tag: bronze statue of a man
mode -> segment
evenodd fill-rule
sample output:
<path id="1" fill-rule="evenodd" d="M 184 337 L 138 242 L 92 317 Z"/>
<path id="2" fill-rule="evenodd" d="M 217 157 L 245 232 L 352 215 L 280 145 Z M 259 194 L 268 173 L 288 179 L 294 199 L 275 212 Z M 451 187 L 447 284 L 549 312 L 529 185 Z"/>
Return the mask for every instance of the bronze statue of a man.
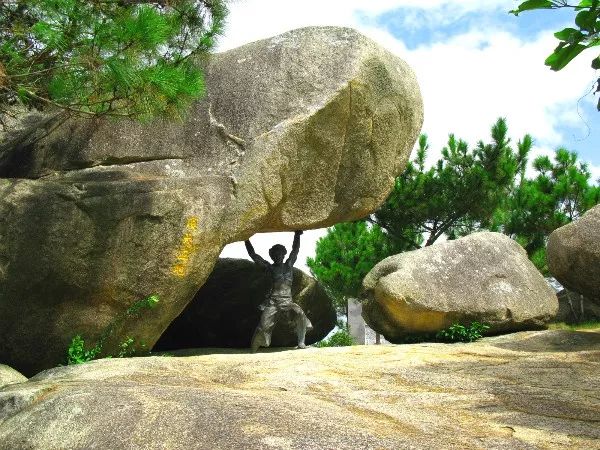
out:
<path id="1" fill-rule="evenodd" d="M 284 258 L 287 252 L 284 246 L 277 243 L 268 251 L 274 263 L 270 263 L 257 254 L 249 240 L 245 241 L 246 248 L 253 261 L 269 271 L 272 283 L 270 291 L 265 300 L 259 307 L 262 311 L 261 317 L 252 339 L 251 348 L 254 353 L 261 347 L 269 347 L 271 340 L 271 335 L 279 315 L 285 313 L 292 314 L 298 341 L 298 348 L 306 348 L 305 341 L 305 335 L 308 328 L 312 328 L 312 324 L 306 316 L 300 306 L 292 301 L 293 266 L 297 258 L 302 231 L 295 231 L 292 250 L 288 259 L 284 263 Z"/>

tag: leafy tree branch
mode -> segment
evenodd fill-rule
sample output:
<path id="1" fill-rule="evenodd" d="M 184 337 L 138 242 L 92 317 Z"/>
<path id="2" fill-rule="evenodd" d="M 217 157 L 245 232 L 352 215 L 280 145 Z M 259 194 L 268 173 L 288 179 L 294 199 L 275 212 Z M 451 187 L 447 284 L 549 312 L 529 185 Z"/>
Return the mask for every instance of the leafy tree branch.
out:
<path id="1" fill-rule="evenodd" d="M 180 117 L 192 101 L 201 96 L 205 89 L 201 71 L 194 59 L 209 52 L 215 46 L 215 40 L 223 31 L 227 10 L 225 0 L 164 0 L 160 1 L 124 0 L 15 0 L 0 3 L 0 112 L 7 110 L 10 105 L 17 103 L 41 109 L 50 106 L 75 114 L 118 116 L 141 120 L 147 120 L 153 117 Z"/>

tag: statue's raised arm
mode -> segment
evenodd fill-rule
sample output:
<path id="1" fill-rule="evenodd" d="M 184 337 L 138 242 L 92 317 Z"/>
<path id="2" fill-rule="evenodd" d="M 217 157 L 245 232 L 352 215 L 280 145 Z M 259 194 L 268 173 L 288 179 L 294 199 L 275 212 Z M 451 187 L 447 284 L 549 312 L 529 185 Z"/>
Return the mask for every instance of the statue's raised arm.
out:
<path id="1" fill-rule="evenodd" d="M 256 263 L 264 267 L 270 268 L 271 264 L 256 253 L 250 241 L 251 240 L 246 240 L 245 243 L 246 248 L 249 255 L 252 260 Z"/>
<path id="2" fill-rule="evenodd" d="M 299 252 L 300 244 L 300 235 L 304 232 L 300 230 L 296 230 L 295 233 L 293 243 L 292 250 L 286 262 L 289 266 L 293 266 L 295 263 Z"/>

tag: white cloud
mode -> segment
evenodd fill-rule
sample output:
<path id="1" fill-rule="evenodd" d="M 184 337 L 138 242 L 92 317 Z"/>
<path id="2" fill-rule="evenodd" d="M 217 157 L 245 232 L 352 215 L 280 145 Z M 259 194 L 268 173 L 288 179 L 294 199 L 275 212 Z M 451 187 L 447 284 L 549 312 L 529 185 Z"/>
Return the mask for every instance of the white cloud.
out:
<path id="1" fill-rule="evenodd" d="M 511 136 L 516 140 L 526 133 L 533 134 L 538 151 L 549 151 L 562 143 L 560 127 L 565 124 L 586 133 L 586 125 L 577 112 L 577 102 L 589 89 L 594 77 L 585 54 L 557 73 L 551 71 L 542 63 L 557 43 L 550 30 L 543 30 L 535 37 L 525 40 L 497 27 L 461 30 L 454 37 L 410 50 L 386 29 L 377 27 L 374 18 L 385 12 L 408 6 L 428 10 L 428 20 L 445 21 L 473 11 L 492 12 L 499 9 L 506 11 L 516 6 L 517 2 L 510 0 L 383 0 L 367 2 L 360 0 L 307 0 L 300 2 L 273 0 L 237 0 L 230 5 L 229 27 L 219 49 L 224 50 L 300 27 L 315 25 L 336 25 L 356 28 L 408 62 L 417 74 L 425 103 L 425 121 L 423 129 L 430 137 L 431 157 L 436 159 L 450 131 L 474 145 L 477 139 L 488 139 L 490 127 L 500 115 L 507 118 Z M 245 251 L 241 243 L 226 247 L 223 255 L 245 257 Z M 257 240 L 263 253 L 277 240 L 269 235 L 261 235 Z M 305 234 L 304 253 L 309 249 L 324 231 Z M 600 166 L 590 166 L 596 177 L 600 175 Z M 594 123 L 594 118 L 583 117 L 589 124 Z"/>
<path id="2" fill-rule="evenodd" d="M 432 11 L 431 20 L 440 21 L 439 14 L 435 14 L 435 10 L 444 7 L 452 9 L 454 17 L 474 11 L 492 10 L 502 7 L 507 10 L 515 6 L 513 0 L 487 0 L 483 3 L 479 0 L 380 0 L 368 2 L 361 0 L 305 0 L 301 2 L 276 0 L 232 0 L 229 5 L 230 11 L 226 33 L 220 44 L 220 50 L 227 50 L 249 42 L 278 34 L 296 28 L 309 26 L 328 25 L 347 26 L 359 29 L 364 28 L 364 18 L 373 18 L 382 13 L 400 8 L 412 7 Z"/>
<path id="3" fill-rule="evenodd" d="M 415 70 L 422 89 L 425 105 L 425 121 L 423 130 L 429 134 L 433 150 L 441 147 L 450 131 L 472 143 L 479 139 L 487 139 L 491 125 L 500 116 L 507 118 L 511 135 L 519 138 L 529 132 L 540 144 L 556 146 L 561 143 L 560 126 L 566 124 L 577 127 L 584 126 L 577 112 L 577 99 L 584 94 L 593 74 L 587 67 L 585 59 L 575 60 L 571 65 L 559 73 L 551 72 L 543 63 L 544 56 L 554 44 L 552 36 L 544 35 L 531 42 L 524 42 L 506 32 L 498 31 L 488 34 L 470 31 L 442 43 L 438 43 L 406 53 L 405 58 Z"/>
<path id="4" fill-rule="evenodd" d="M 591 164 L 590 163 L 588 167 L 591 173 L 591 178 L 595 183 L 600 184 L 600 165 Z"/>

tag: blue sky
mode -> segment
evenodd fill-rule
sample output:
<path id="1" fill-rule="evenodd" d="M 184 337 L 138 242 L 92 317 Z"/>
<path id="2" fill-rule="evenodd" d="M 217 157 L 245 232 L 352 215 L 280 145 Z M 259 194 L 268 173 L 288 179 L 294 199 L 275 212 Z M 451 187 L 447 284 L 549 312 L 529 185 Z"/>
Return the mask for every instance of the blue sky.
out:
<path id="1" fill-rule="evenodd" d="M 411 6 L 395 8 L 373 17 L 358 13 L 359 20 L 371 26 L 386 30 L 393 36 L 404 43 L 408 50 L 415 50 L 433 45 L 438 42 L 445 42 L 470 30 L 505 31 L 523 41 L 533 40 L 542 34 L 557 31 L 567 26 L 573 26 L 574 14 L 570 9 L 532 11 L 515 16 L 507 13 L 505 8 L 499 7 L 484 11 L 470 11 L 459 15 L 451 5 L 446 5 L 433 13 L 429 10 Z M 598 97 L 584 91 L 581 98 L 573 98 L 565 107 L 573 109 L 577 114 L 578 120 L 573 123 L 558 125 L 557 130 L 562 137 L 559 143 L 553 143 L 552 148 L 563 146 L 578 153 L 581 159 L 600 166 L 600 114 L 594 107 Z M 540 65 L 554 47 L 550 45 L 547 52 L 539 55 Z M 594 71 L 589 69 L 590 83 L 595 79 Z M 488 43 L 483 40 L 479 46 L 484 51 Z M 591 61 L 589 54 L 584 54 L 579 57 Z M 560 89 L 562 86 L 554 86 L 553 89 Z"/>

